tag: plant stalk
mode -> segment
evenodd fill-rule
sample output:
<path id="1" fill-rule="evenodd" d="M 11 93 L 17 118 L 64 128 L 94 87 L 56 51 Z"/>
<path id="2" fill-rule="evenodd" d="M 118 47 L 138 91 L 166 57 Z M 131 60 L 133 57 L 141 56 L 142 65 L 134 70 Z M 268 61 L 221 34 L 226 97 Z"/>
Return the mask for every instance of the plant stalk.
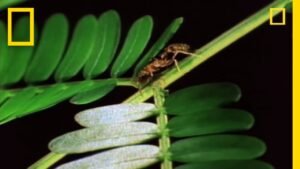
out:
<path id="1" fill-rule="evenodd" d="M 175 67 L 165 72 L 160 78 L 153 82 L 154 86 L 159 86 L 163 89 L 165 88 L 189 72 L 202 63 L 233 43 L 264 23 L 269 20 L 269 8 L 283 8 L 293 0 L 276 0 L 253 15 L 252 15 L 232 28 L 222 34 L 210 42 L 199 49 L 195 52 L 195 56 L 188 57 L 179 63 L 180 71 L 178 71 Z M 67 154 L 61 154 L 49 153 L 49 155 L 46 155 L 47 158 L 43 158 L 38 161 L 28 168 L 30 169 L 46 169 L 64 157 Z M 134 103 L 143 102 L 153 96 L 153 89 L 150 85 L 141 90 L 142 91 L 137 92 L 123 102 L 130 103 Z M 275 10 L 272 17 L 276 16 L 280 11 Z M 163 169 L 169 169 L 168 167 Z"/>
<path id="2" fill-rule="evenodd" d="M 156 107 L 159 109 L 159 114 L 157 118 L 157 124 L 161 132 L 161 135 L 159 139 L 159 146 L 161 150 L 162 156 L 162 158 L 161 169 L 173 169 L 172 162 L 169 157 L 169 150 L 171 143 L 167 127 L 168 122 L 168 118 L 167 113 L 164 107 L 164 103 L 165 97 L 163 89 L 162 89 L 158 87 L 153 87 L 154 99 Z"/>
<path id="3" fill-rule="evenodd" d="M 165 88 L 201 64 L 219 52 L 249 33 L 264 23 L 269 20 L 270 16 L 269 11 L 270 8 L 283 8 L 293 0 L 275 0 L 275 1 L 257 12 L 222 34 L 210 42 L 199 49 L 195 52 L 194 56 L 189 57 L 185 58 L 182 62 L 179 63 L 180 71 L 175 67 L 166 71 L 160 78 L 153 82 L 153 84 L 160 85 L 161 88 Z M 138 102 L 146 100 L 150 98 L 153 94 L 151 87 L 145 87 L 144 89 L 136 93 L 127 99 L 128 102 Z M 281 11 L 276 10 L 272 12 L 273 16 L 272 17 L 276 16 Z"/>
<path id="4" fill-rule="evenodd" d="M 106 80 L 115 80 L 116 84 L 116 86 L 124 86 L 137 88 L 137 84 L 130 78 L 109 78 L 107 79 L 95 79 L 89 80 L 77 81 L 65 82 L 61 82 L 62 84 L 66 84 L 67 86 L 72 85 L 76 85 L 82 83 L 84 83 L 86 81 L 91 81 L 95 83 L 100 82 Z M 23 89 L 24 88 L 15 88 L 11 89 L 5 88 L 0 88 L 0 91 L 7 91 L 9 93 L 10 97 L 15 95 L 15 93 L 16 93 Z M 45 84 L 43 85 L 36 85 L 35 87 L 42 89 L 47 88 L 52 86 L 54 84 Z"/>
<path id="5" fill-rule="evenodd" d="M 58 161 L 62 159 L 62 158 L 66 156 L 66 154 L 59 154 L 51 152 L 50 152 L 38 161 L 29 167 L 27 168 L 30 169 L 46 169 L 53 165 L 54 164 Z"/>

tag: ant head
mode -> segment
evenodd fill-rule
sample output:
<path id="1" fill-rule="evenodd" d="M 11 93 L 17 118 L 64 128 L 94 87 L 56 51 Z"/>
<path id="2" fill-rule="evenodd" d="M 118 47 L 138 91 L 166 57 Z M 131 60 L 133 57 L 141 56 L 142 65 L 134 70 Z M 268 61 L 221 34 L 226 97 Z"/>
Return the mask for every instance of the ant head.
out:
<path id="1" fill-rule="evenodd" d="M 182 51 L 188 52 L 190 50 L 190 46 L 188 44 L 182 43 L 177 43 L 169 45 L 166 49 L 165 47 L 165 52 L 170 53 L 174 53 Z"/>

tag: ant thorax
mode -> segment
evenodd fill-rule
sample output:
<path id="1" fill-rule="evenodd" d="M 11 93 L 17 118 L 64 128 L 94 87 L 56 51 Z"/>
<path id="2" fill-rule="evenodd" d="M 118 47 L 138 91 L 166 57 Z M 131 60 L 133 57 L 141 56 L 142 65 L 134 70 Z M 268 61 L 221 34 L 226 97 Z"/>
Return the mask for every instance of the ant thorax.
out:
<path id="1" fill-rule="evenodd" d="M 149 83 L 153 78 L 155 74 L 157 74 L 163 71 L 171 66 L 175 64 L 178 68 L 178 63 L 177 58 L 179 54 L 183 54 L 186 56 L 191 55 L 191 53 L 189 53 L 190 49 L 190 47 L 188 44 L 180 43 L 174 43 L 176 44 L 172 44 L 165 48 L 163 53 L 159 55 L 159 57 L 153 59 L 153 61 L 144 67 L 139 73 L 137 77 L 137 81 L 140 83 L 145 84 Z"/>

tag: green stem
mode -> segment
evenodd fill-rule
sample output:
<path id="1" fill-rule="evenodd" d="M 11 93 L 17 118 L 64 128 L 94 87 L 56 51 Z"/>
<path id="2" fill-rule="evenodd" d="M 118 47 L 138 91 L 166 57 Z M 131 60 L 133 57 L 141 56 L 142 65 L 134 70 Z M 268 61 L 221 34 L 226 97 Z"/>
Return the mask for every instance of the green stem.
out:
<path id="1" fill-rule="evenodd" d="M 92 81 L 96 83 L 99 82 L 106 80 L 110 80 L 112 79 L 116 81 L 116 85 L 119 86 L 127 86 L 137 88 L 137 84 L 130 78 L 111 78 L 107 79 L 99 79 L 87 80 L 77 81 L 67 82 L 63 82 L 61 83 L 68 85 L 66 86 L 72 85 L 76 85 L 82 83 L 86 81 Z M 10 97 L 15 95 L 15 93 L 19 92 L 21 90 L 25 88 L 16 88 L 12 89 L 0 88 L 0 91 L 4 91 L 8 92 Z M 36 85 L 35 87 L 42 89 L 47 88 L 53 85 L 54 84 L 46 84 L 44 85 Z"/>
<path id="2" fill-rule="evenodd" d="M 67 155 L 65 154 L 59 154 L 51 152 L 45 156 L 35 163 L 28 168 L 29 169 L 46 169 L 48 168 L 61 159 Z"/>
<path id="3" fill-rule="evenodd" d="M 138 88 L 136 82 L 135 82 L 130 78 L 118 78 L 117 80 L 116 78 L 117 84 L 117 86 L 128 86 L 136 88 Z"/>
<path id="4" fill-rule="evenodd" d="M 253 15 L 238 24 L 215 39 L 207 44 L 196 51 L 195 56 L 188 57 L 179 64 L 181 71 L 178 71 L 175 67 L 167 71 L 157 80 L 153 82 L 155 85 L 159 85 L 161 88 L 165 88 L 205 61 L 210 58 L 214 55 L 238 40 L 253 30 L 261 25 L 269 19 L 269 8 L 283 8 L 292 1 L 290 0 L 276 0 Z M 62 154 L 58 154 L 50 153 L 49 158 L 45 159 L 43 158 L 31 166 L 30 169 L 46 169 L 53 164 L 61 159 L 66 155 Z M 153 91 L 151 85 L 133 95 L 123 102 L 132 103 L 136 103 L 145 101 L 153 96 Z M 273 12 L 273 16 L 277 15 L 280 12 L 276 10 Z"/>
<path id="5" fill-rule="evenodd" d="M 163 89 L 162 89 L 158 87 L 155 87 L 153 88 L 154 92 L 154 99 L 156 107 L 160 110 L 157 119 L 157 124 L 160 129 L 161 133 L 161 135 L 159 139 L 159 146 L 161 150 L 162 154 L 162 158 L 161 169 L 173 169 L 172 162 L 169 157 L 170 139 L 167 127 L 168 121 L 168 117 L 166 111 L 164 107 L 164 101 L 165 97 Z"/>
<path id="6" fill-rule="evenodd" d="M 277 0 L 262 9 L 238 24 L 229 30 L 225 32 L 204 46 L 199 49 L 195 52 L 195 56 L 188 57 L 180 63 L 179 62 L 180 72 L 175 67 L 165 72 L 160 78 L 153 82 L 153 83 L 161 86 L 161 88 L 165 88 L 201 64 L 222 50 L 238 40 L 249 33 L 253 30 L 269 20 L 269 8 L 283 8 L 293 0 Z M 127 99 L 128 102 L 138 102 L 146 100 L 150 98 L 153 94 L 151 87 L 146 87 L 141 91 L 136 93 Z M 272 14 L 274 16 L 278 14 L 280 10 L 275 10 Z"/>

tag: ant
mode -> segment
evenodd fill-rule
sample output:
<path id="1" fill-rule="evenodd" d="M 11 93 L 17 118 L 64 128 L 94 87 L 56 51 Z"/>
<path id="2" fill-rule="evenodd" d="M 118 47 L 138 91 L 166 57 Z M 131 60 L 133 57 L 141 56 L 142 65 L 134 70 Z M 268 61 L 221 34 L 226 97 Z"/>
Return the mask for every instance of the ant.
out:
<path id="1" fill-rule="evenodd" d="M 169 67 L 174 64 L 175 64 L 179 71 L 178 62 L 176 59 L 177 55 L 180 54 L 184 54 L 188 56 L 190 55 L 194 55 L 190 52 L 190 47 L 188 44 L 180 43 L 174 43 L 176 44 L 172 44 L 165 48 L 163 52 L 158 58 L 154 58 L 154 60 L 142 69 L 139 73 L 137 77 L 137 81 L 142 84 L 146 84 L 150 82 L 156 73 L 160 72 L 165 69 Z"/>

